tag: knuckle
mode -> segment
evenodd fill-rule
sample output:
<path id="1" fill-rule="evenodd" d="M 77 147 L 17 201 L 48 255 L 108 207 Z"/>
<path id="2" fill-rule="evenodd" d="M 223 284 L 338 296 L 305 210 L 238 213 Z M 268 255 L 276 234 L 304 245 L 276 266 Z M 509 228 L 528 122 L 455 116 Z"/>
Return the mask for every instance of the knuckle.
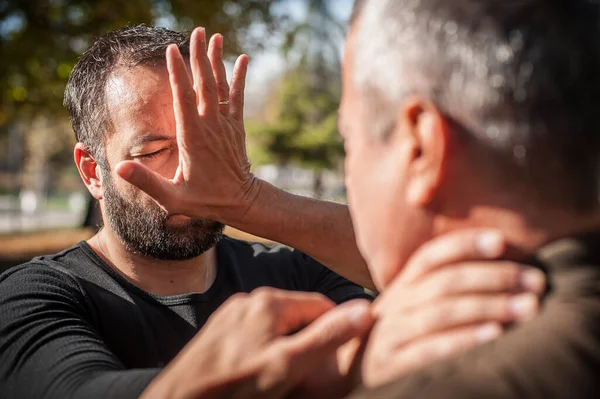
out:
<path id="1" fill-rule="evenodd" d="M 240 306 L 240 304 L 247 302 L 248 298 L 248 294 L 244 293 L 236 293 L 227 299 L 223 305 L 223 307 L 227 307 Z"/>
<path id="2" fill-rule="evenodd" d="M 512 319 L 514 313 L 510 295 L 502 295 L 495 299 L 490 307 L 491 311 L 498 319 L 502 320 L 507 321 Z"/>
<path id="3" fill-rule="evenodd" d="M 196 92 L 193 87 L 189 87 L 183 90 L 183 97 L 184 101 L 189 102 L 194 101 L 195 103 L 196 99 Z"/>
<path id="4" fill-rule="evenodd" d="M 247 300 L 249 296 L 247 293 L 239 292 L 238 292 L 229 297 L 230 298 L 226 301 L 229 302 L 240 302 L 247 301 Z"/>
<path id="5" fill-rule="evenodd" d="M 419 323 L 418 331 L 419 335 L 425 335 L 431 333 L 436 330 L 448 324 L 447 323 L 450 318 L 449 313 L 450 309 L 446 306 L 439 305 L 437 306 L 429 306 L 425 312 L 421 315 Z"/>
<path id="6" fill-rule="evenodd" d="M 432 318 L 430 321 L 432 329 L 440 329 L 450 325 L 456 320 L 458 312 L 457 307 L 455 301 L 449 301 L 436 308 L 432 313 Z"/>
<path id="7" fill-rule="evenodd" d="M 228 83 L 226 79 L 220 79 L 217 83 L 217 85 L 220 91 L 223 92 L 223 91 L 227 92 L 229 91 L 229 87 Z"/>
<path id="8" fill-rule="evenodd" d="M 435 359 L 436 350 L 432 346 L 430 343 L 424 342 L 426 343 L 416 344 L 408 351 L 411 358 L 411 362 L 414 367 L 421 366 L 425 364 L 430 362 Z"/>
<path id="9" fill-rule="evenodd" d="M 456 270 L 443 270 L 432 275 L 428 281 L 425 287 L 425 291 L 430 298 L 437 298 L 445 296 L 452 293 L 455 289 L 458 278 Z"/>
<path id="10" fill-rule="evenodd" d="M 462 322 L 477 321 L 484 319 L 489 312 L 490 309 L 488 305 L 487 301 L 481 298 L 469 298 L 462 301 L 461 306 L 462 306 L 461 315 Z"/>
<path id="11" fill-rule="evenodd" d="M 522 270 L 517 264 L 511 263 L 507 263 L 503 265 L 503 271 L 501 279 L 500 278 L 502 285 L 501 290 L 512 290 L 520 288 L 520 277 Z"/>
<path id="12" fill-rule="evenodd" d="M 205 82 L 203 83 L 203 87 L 206 92 L 211 94 L 216 92 L 217 90 L 217 85 L 215 81 L 213 80 L 209 80 L 211 81 Z"/>
<path id="13" fill-rule="evenodd" d="M 414 258 L 414 262 L 411 266 L 417 270 L 423 270 L 430 269 L 431 265 L 435 264 L 435 256 L 433 255 L 434 251 L 424 250 L 426 251 L 420 251 Z"/>
<path id="14" fill-rule="evenodd" d="M 282 345 L 275 347 L 276 349 L 272 351 L 268 361 L 272 369 L 276 374 L 279 378 L 284 378 L 290 374 L 291 370 L 293 354 L 288 350 L 284 349 Z"/>
<path id="15" fill-rule="evenodd" d="M 453 267 L 453 268 L 446 270 L 445 273 L 442 273 L 442 277 L 440 283 L 440 294 L 445 295 L 450 294 L 456 291 L 459 287 L 467 282 L 468 275 L 465 271 L 463 267 Z"/>
<path id="16" fill-rule="evenodd" d="M 479 300 L 478 302 L 479 312 L 481 317 L 479 321 L 510 321 L 512 312 L 511 309 L 511 300 L 510 302 L 511 295 L 507 294 L 499 294 L 488 298 Z"/>
<path id="17" fill-rule="evenodd" d="M 277 310 L 278 306 L 278 302 L 276 299 L 276 290 L 272 288 L 268 287 L 262 287 L 255 290 L 251 295 L 255 305 L 258 311 L 269 312 L 273 312 Z"/>

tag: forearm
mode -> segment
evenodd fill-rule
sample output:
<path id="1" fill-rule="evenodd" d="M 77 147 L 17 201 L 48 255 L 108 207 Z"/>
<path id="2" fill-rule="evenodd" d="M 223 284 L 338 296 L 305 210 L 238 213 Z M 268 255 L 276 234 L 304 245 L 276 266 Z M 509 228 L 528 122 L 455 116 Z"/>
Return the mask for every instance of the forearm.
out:
<path id="1" fill-rule="evenodd" d="M 257 186 L 257 192 L 251 206 L 245 211 L 244 216 L 224 221 L 230 226 L 252 234 L 288 245 L 309 255 L 340 275 L 362 286 L 372 289 L 373 285 L 367 266 L 356 245 L 352 223 L 347 206 L 330 202 L 316 200 L 288 193 L 261 180 Z"/>
<path id="2" fill-rule="evenodd" d="M 160 369 L 156 368 L 154 369 L 134 369 L 110 372 L 99 373 L 88 379 L 89 380 L 77 390 L 73 397 L 98 398 L 137 398 L 147 387 L 159 373 Z"/>

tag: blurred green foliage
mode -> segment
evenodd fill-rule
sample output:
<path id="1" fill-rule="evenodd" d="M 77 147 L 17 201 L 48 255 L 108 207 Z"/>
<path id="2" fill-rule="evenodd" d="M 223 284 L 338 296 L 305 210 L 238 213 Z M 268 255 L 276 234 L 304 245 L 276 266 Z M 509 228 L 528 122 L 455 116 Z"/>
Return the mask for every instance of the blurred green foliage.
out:
<path id="1" fill-rule="evenodd" d="M 297 67 L 287 72 L 280 83 L 276 88 L 268 106 L 270 114 L 264 123 L 247 123 L 247 130 L 249 138 L 249 155 L 255 164 L 273 164 L 286 165 L 290 164 L 313 169 L 335 169 L 343 152 L 342 143 L 338 136 L 337 123 L 337 110 L 339 102 L 339 87 L 333 84 L 321 86 L 310 72 L 303 67 Z"/>
<path id="2" fill-rule="evenodd" d="M 214 0 L 208 1 L 188 0 L 1 0 L 0 5 L 0 92 L 0 126 L 35 115 L 46 114 L 52 116 L 65 114 L 62 105 L 62 97 L 66 81 L 72 67 L 80 55 L 98 35 L 128 24 L 142 23 L 164 25 L 179 30 L 188 30 L 197 25 L 204 25 L 209 32 L 221 32 L 226 38 L 226 52 L 239 54 L 243 48 L 247 50 L 262 44 L 262 38 L 252 34 L 251 27 L 258 22 L 271 29 L 276 23 L 270 11 L 272 3 L 278 0 Z"/>
<path id="3" fill-rule="evenodd" d="M 250 156 L 255 164 L 275 163 L 282 165 L 292 164 L 317 170 L 337 168 L 343 150 L 336 126 L 340 89 L 340 46 L 343 41 L 344 27 L 330 12 L 337 2 L 333 0 L 307 0 L 301 3 L 306 9 L 305 18 L 298 21 L 283 13 L 274 11 L 274 5 L 285 5 L 285 0 L 0 0 L 0 135 L 0 169 L 21 171 L 18 184 L 9 183 L 16 189 L 21 186 L 38 187 L 38 191 L 47 191 L 44 187 L 63 180 L 79 180 L 72 166 L 72 145 L 74 140 L 62 103 L 64 88 L 71 70 L 80 55 L 96 37 L 108 31 L 130 24 L 144 23 L 164 26 L 184 32 L 198 25 L 206 26 L 208 33 L 220 32 L 225 36 L 226 53 L 233 56 L 245 51 L 251 54 L 274 44 L 268 40 L 269 33 L 283 33 L 283 39 L 279 44 L 282 55 L 287 61 L 287 68 L 266 104 L 262 122 L 248 124 Z M 16 167 L 10 166 L 16 158 L 22 158 Z M 12 154 L 13 161 L 1 162 Z M 71 189 L 71 184 L 63 184 L 62 189 Z"/>
<path id="4" fill-rule="evenodd" d="M 62 105 L 64 88 L 72 67 L 97 36 L 126 25 L 142 23 L 164 26 L 181 31 L 189 30 L 198 25 L 206 26 L 208 33 L 221 32 L 225 37 L 225 52 L 230 55 L 254 51 L 264 44 L 264 33 L 276 29 L 279 23 L 285 23 L 285 18 L 272 16 L 272 4 L 282 0 L 24 0 L 0 0 L 0 186 L 8 187 L 10 191 L 17 191 L 22 187 L 32 187 L 40 193 L 55 188 L 63 181 L 62 177 L 73 175 L 72 148 L 74 137 L 67 123 L 67 114 Z M 62 189 L 67 189 L 73 185 L 67 185 Z M 15 177 L 14 171 L 21 171 Z"/>
<path id="5" fill-rule="evenodd" d="M 255 163 L 275 163 L 281 165 L 291 164 L 315 170 L 314 193 L 318 197 L 322 191 L 321 175 L 320 171 L 324 169 L 336 169 L 343 153 L 343 145 L 338 136 L 337 123 L 337 112 L 340 96 L 340 46 L 343 41 L 344 27 L 333 15 L 330 7 L 334 6 L 335 1 L 307 0 L 306 21 L 300 21 L 289 29 L 282 50 L 289 61 L 289 67 L 269 102 L 265 122 L 248 126 L 248 134 L 251 142 L 249 153 Z"/>

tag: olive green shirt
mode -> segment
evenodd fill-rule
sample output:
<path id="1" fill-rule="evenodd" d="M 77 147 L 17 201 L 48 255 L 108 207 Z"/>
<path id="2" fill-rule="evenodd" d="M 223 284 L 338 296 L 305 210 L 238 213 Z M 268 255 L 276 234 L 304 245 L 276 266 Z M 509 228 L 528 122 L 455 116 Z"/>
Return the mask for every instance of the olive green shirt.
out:
<path id="1" fill-rule="evenodd" d="M 359 389 L 350 395 L 351 399 L 370 398 L 461 398 L 600 398 L 600 232 L 557 241 L 541 249 L 536 255 L 541 267 L 547 271 L 550 287 L 539 316 L 506 332 L 500 339 L 402 377 L 391 383 L 376 389 Z"/>

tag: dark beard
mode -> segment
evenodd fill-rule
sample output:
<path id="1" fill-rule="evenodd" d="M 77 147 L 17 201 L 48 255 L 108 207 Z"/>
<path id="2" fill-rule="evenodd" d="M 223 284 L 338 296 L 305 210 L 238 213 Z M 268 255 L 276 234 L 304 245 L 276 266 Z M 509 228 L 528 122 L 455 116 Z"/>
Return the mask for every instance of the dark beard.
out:
<path id="1" fill-rule="evenodd" d="M 116 187 L 109 171 L 103 171 L 104 181 L 103 180 L 104 189 L 105 211 L 109 224 L 127 249 L 132 252 L 140 255 L 157 259 L 173 261 L 190 259 L 198 256 L 215 246 L 222 236 L 224 225 L 215 221 L 200 219 L 189 219 L 167 226 L 167 214 L 157 204 L 143 205 L 123 197 Z"/>

